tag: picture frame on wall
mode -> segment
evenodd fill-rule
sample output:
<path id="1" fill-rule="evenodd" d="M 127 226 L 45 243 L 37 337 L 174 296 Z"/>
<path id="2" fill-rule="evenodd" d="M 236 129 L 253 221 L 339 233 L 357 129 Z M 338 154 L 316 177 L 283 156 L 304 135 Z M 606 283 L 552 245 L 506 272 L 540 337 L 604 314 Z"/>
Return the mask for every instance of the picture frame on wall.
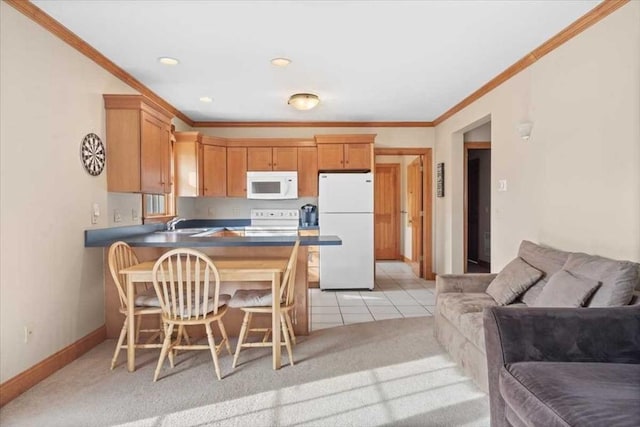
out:
<path id="1" fill-rule="evenodd" d="M 445 192 L 444 191 L 444 174 L 445 172 L 444 167 L 444 163 L 437 163 L 436 172 L 436 193 L 437 197 L 444 197 Z"/>

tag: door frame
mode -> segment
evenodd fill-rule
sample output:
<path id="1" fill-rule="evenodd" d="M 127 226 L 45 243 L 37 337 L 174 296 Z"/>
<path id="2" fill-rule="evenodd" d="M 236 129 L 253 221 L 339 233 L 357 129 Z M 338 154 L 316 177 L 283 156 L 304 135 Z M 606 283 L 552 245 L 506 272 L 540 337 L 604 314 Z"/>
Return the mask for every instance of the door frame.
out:
<path id="1" fill-rule="evenodd" d="M 396 237 L 394 244 L 394 255 L 392 259 L 401 260 L 400 251 L 400 240 L 401 242 L 400 233 L 402 232 L 400 212 L 401 198 L 401 174 L 402 172 L 400 163 L 374 163 L 374 171 L 379 165 L 383 168 L 395 169 L 397 172 L 397 185 L 395 189 L 396 195 L 396 200 L 394 201 L 398 208 L 396 218 L 397 227 L 396 232 Z M 374 226 L 375 224 L 375 208 L 374 210 Z M 374 251 L 375 249 L 375 237 L 374 239 Z M 375 196 L 375 189 L 374 194 Z"/>
<path id="2" fill-rule="evenodd" d="M 482 149 L 491 149 L 491 141 L 481 141 L 473 142 L 469 142 L 464 142 L 464 154 L 463 167 L 464 177 L 463 200 L 463 214 L 464 222 L 463 245 L 464 251 L 463 268 L 463 272 L 467 274 L 468 254 L 468 210 L 468 164 L 469 150 Z"/>
<path id="3" fill-rule="evenodd" d="M 422 199 L 423 203 L 422 210 L 424 212 L 423 219 L 423 261 L 422 266 L 423 274 L 423 278 L 434 281 L 435 277 L 433 270 L 433 227 L 432 196 L 433 192 L 432 185 L 432 172 L 433 168 L 432 157 L 432 148 L 415 148 L 411 147 L 385 148 L 374 146 L 374 156 L 379 155 L 415 155 L 422 156 L 422 164 L 425 169 L 423 175 L 423 192 Z"/>

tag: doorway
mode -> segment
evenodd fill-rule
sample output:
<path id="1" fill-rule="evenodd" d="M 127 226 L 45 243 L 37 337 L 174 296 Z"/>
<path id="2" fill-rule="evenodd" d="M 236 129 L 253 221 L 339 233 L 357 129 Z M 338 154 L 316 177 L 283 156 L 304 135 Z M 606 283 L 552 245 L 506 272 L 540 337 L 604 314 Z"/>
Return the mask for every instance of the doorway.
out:
<path id="1" fill-rule="evenodd" d="M 431 165 L 431 148 L 376 148 L 375 201 L 376 224 L 375 228 L 376 260 L 400 260 L 409 266 L 416 276 L 433 280 L 432 260 Z"/>
<path id="2" fill-rule="evenodd" d="M 490 142 L 465 142 L 465 238 L 465 272 L 478 272 L 483 273 L 490 272 L 491 226 L 491 147 Z"/>

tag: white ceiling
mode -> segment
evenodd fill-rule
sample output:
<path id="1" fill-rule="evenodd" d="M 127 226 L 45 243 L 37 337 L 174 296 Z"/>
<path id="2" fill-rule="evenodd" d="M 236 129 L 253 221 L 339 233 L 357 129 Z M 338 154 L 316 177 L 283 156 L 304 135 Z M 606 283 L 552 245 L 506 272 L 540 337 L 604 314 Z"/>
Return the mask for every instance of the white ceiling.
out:
<path id="1" fill-rule="evenodd" d="M 597 5 L 600 0 L 422 1 L 128 1 L 33 0 L 35 4 L 192 119 L 204 121 L 432 121 L 529 52 Z M 311 92 L 319 95 L 322 103 L 314 110 L 298 111 L 287 105 L 288 96 L 297 92 Z M 289 57 L 293 62 L 286 68 L 271 66 L 270 59 L 279 56 Z M 160 56 L 176 57 L 182 62 L 178 66 L 168 67 L 156 62 Z M 208 105 L 198 100 L 209 95 L 214 101 Z"/>

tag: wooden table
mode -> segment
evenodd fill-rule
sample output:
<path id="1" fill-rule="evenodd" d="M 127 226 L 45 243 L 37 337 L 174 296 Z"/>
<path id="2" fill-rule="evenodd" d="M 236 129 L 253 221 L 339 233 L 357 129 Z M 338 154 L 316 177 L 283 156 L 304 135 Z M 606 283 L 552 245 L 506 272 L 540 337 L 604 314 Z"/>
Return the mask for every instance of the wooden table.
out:
<path id="1" fill-rule="evenodd" d="M 257 258 L 253 259 L 241 258 L 211 257 L 218 270 L 221 282 L 226 281 L 271 281 L 273 295 L 279 295 L 281 277 L 286 269 L 288 260 L 281 258 L 272 259 L 266 258 Z M 134 319 L 135 284 L 153 282 L 152 271 L 156 261 L 147 261 L 125 269 L 119 272 L 126 275 L 128 318 Z M 273 369 L 279 369 L 281 365 L 281 336 L 280 313 L 280 298 L 273 298 L 272 309 L 272 337 Z M 135 371 L 135 323 L 133 320 L 128 323 L 127 342 L 127 365 L 129 373 Z"/>

